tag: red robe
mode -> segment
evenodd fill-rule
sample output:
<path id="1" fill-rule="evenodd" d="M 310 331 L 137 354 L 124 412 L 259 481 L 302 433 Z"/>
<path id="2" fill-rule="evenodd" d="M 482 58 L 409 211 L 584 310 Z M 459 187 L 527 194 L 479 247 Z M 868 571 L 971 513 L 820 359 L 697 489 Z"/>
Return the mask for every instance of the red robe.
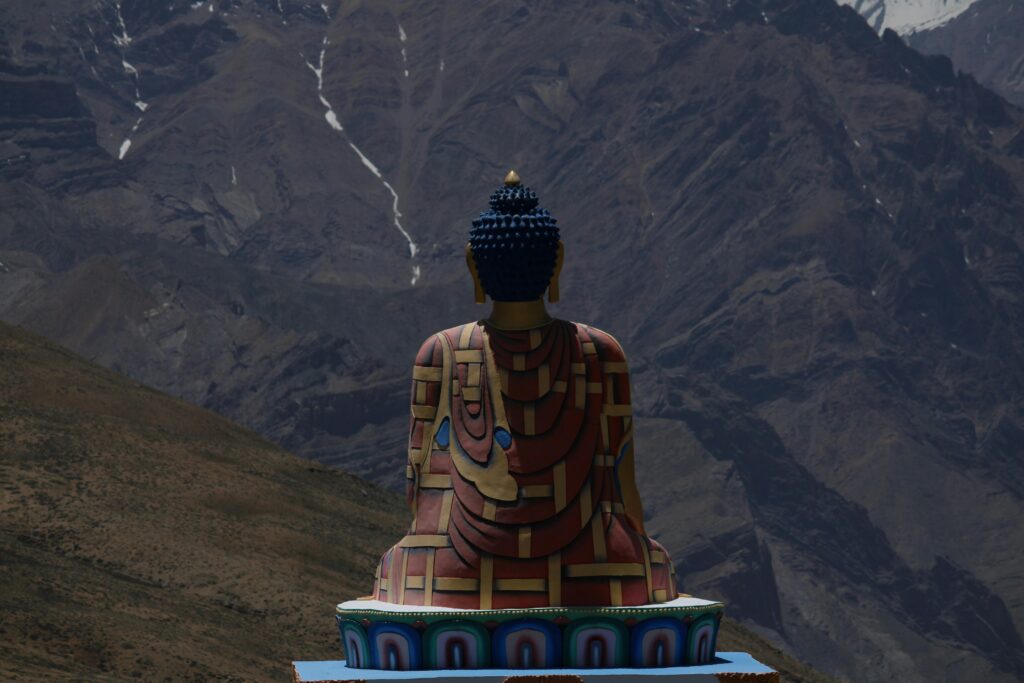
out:
<path id="1" fill-rule="evenodd" d="M 633 442 L 628 370 L 622 349 L 612 336 L 585 325 L 558 320 L 528 331 L 503 331 L 482 322 L 451 328 L 428 339 L 419 351 L 414 372 L 407 494 L 415 516 L 409 534 L 383 556 L 375 580 L 374 597 L 392 603 L 486 609 L 562 606 L 636 605 L 676 599 L 673 565 L 664 548 L 646 536 L 633 471 Z"/>

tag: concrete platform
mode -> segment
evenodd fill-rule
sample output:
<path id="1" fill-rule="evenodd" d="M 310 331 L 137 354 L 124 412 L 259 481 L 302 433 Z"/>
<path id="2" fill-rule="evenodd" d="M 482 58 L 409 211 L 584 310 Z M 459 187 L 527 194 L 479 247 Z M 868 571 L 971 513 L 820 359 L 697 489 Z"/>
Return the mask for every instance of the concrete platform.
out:
<path id="1" fill-rule="evenodd" d="M 635 681 L 649 681 L 653 683 L 724 683 L 734 681 L 757 683 L 779 683 L 779 674 L 755 660 L 747 653 L 719 652 L 712 664 L 654 669 L 623 668 L 619 669 L 560 669 L 498 670 L 492 669 L 425 671 L 393 671 L 347 668 L 345 661 L 317 661 L 293 662 L 293 678 L 295 683 L 368 683 L 378 681 L 405 682 L 456 680 L 465 683 L 628 683 Z"/>

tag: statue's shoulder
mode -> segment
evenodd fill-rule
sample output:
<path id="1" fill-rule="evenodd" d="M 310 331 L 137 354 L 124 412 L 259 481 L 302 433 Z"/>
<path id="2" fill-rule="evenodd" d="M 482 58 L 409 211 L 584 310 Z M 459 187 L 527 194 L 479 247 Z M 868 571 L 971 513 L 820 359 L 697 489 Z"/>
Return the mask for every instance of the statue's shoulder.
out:
<path id="1" fill-rule="evenodd" d="M 415 363 L 417 366 L 434 367 L 440 367 L 443 363 L 443 353 L 440 345 L 441 341 L 439 335 L 446 333 L 441 332 L 430 335 L 423 341 L 416 355 L 416 359 Z"/>
<path id="2" fill-rule="evenodd" d="M 479 321 L 473 321 L 445 329 L 429 336 L 421 345 L 417 357 L 417 364 L 440 366 L 442 362 L 442 347 L 443 339 L 447 339 L 451 349 L 466 348 L 480 348 L 481 335 L 473 332 L 479 327 Z"/>
<path id="3" fill-rule="evenodd" d="M 612 335 L 596 327 L 581 323 L 567 323 L 575 328 L 577 336 L 582 343 L 592 342 L 600 359 L 606 362 L 623 362 L 627 360 L 624 350 L 618 340 Z"/>

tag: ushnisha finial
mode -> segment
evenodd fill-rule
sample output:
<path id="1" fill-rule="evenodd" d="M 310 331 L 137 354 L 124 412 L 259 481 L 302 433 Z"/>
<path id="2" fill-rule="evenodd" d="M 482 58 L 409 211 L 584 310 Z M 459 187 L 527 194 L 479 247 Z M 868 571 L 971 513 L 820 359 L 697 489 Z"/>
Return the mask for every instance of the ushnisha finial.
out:
<path id="1" fill-rule="evenodd" d="M 521 180 L 519 176 L 515 170 L 510 170 L 507 174 L 504 179 L 504 185 L 509 187 L 521 185 Z"/>

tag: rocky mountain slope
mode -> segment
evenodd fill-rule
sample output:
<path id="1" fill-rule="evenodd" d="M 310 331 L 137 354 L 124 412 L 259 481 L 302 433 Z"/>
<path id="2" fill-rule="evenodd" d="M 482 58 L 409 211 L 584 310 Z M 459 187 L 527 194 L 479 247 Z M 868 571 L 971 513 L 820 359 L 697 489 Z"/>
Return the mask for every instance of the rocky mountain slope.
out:
<path id="1" fill-rule="evenodd" d="M 1021 37 L 1024 30 L 1024 6 L 1013 0 L 979 0 L 966 11 L 939 27 L 908 36 L 908 44 L 926 54 L 942 54 L 950 57 L 955 65 L 1019 106 L 1024 106 L 1024 49 Z"/>
<path id="2" fill-rule="evenodd" d="M 855 680 L 1014 680 L 1024 672 L 1024 570 L 1021 559 L 1024 482 L 1022 391 L 1024 120 L 1020 111 L 953 69 L 947 58 L 923 58 L 890 33 L 880 38 L 854 11 L 824 0 L 592 3 L 584 8 L 542 3 L 133 2 L 89 4 L 47 0 L 0 8 L 0 174 L 0 317 L 31 327 L 100 363 L 226 415 L 297 451 L 392 486 L 399 483 L 404 455 L 408 366 L 421 339 L 438 328 L 478 316 L 460 262 L 469 222 L 509 166 L 515 166 L 560 221 L 568 251 L 559 316 L 589 321 L 616 334 L 632 358 L 640 426 L 639 457 L 651 525 L 676 557 L 688 591 L 728 600 L 731 612 L 822 669 Z"/>
<path id="3" fill-rule="evenodd" d="M 248 682 L 289 680 L 289 660 L 340 657 L 332 614 L 334 602 L 367 592 L 378 555 L 404 531 L 409 515 L 403 499 L 343 473 L 296 458 L 219 417 L 159 393 L 96 366 L 36 336 L 0 323 L 0 354 L 5 372 L 0 381 L 0 512 L 0 673 L 5 681 L 235 680 Z M 722 647 L 746 649 L 780 670 L 790 683 L 827 683 L 826 677 L 778 652 L 753 633 L 726 620 Z"/>
<path id="4" fill-rule="evenodd" d="M 1021 45 L 1021 31 L 1024 27 L 1024 8 L 1015 0 L 837 0 L 861 13 L 873 28 L 880 33 L 889 28 L 902 36 L 909 45 L 925 54 L 939 54 L 951 58 L 956 68 L 972 75 L 980 82 L 1018 105 L 1024 105 L 1024 49 Z"/>

